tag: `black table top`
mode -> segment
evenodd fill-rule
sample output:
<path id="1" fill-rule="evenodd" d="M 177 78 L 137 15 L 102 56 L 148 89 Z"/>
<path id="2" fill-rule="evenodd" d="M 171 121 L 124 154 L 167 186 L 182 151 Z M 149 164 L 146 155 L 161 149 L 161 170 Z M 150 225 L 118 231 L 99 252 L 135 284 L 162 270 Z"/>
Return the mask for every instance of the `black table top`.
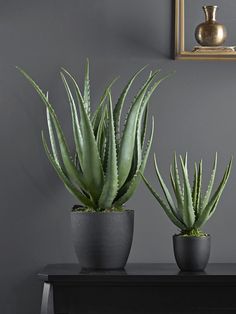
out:
<path id="1" fill-rule="evenodd" d="M 134 281 L 145 282 L 187 282 L 229 282 L 236 283 L 236 264 L 232 263 L 216 264 L 209 264 L 204 272 L 180 272 L 176 264 L 138 263 L 132 263 L 126 265 L 125 269 L 121 270 L 98 271 L 81 269 L 80 264 L 50 264 L 46 266 L 40 271 L 38 275 L 41 280 L 52 283 L 55 282 L 130 282 Z"/>

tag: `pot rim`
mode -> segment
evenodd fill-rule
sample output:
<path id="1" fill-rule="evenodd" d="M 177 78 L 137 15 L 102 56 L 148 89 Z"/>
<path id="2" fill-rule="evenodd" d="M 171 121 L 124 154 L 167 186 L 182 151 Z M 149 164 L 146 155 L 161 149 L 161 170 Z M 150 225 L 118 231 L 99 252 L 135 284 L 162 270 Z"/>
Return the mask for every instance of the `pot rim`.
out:
<path id="1" fill-rule="evenodd" d="M 126 210 L 118 211 L 101 211 L 97 212 L 93 211 L 88 212 L 84 211 L 72 211 L 69 213 L 74 214 L 91 215 L 102 215 L 109 214 L 107 215 L 114 214 L 124 214 L 126 212 L 134 213 L 135 211 L 131 209 L 124 209 Z"/>
<path id="2" fill-rule="evenodd" d="M 212 236 L 209 234 L 207 234 L 203 236 L 187 236 L 179 234 L 175 234 L 174 233 L 173 238 L 178 238 L 176 237 L 188 239 L 194 239 L 192 238 L 197 239 L 209 238 Z"/>

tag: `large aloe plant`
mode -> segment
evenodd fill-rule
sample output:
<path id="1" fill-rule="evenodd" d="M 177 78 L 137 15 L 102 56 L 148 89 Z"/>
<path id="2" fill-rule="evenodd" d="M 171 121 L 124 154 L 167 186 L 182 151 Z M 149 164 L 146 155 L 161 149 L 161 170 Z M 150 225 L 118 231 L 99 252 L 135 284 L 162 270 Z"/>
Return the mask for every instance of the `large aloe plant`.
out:
<path id="1" fill-rule="evenodd" d="M 202 191 L 202 159 L 197 166 L 195 162 L 193 185 L 190 185 L 187 163 L 187 152 L 184 159 L 180 155 L 180 161 L 182 176 L 182 181 L 179 172 L 177 159 L 175 153 L 173 163 L 170 167 L 170 180 L 176 200 L 175 203 L 162 177 L 158 167 L 155 155 L 154 156 L 154 161 L 155 171 L 159 182 L 166 200 L 165 202 L 158 193 L 154 189 L 144 176 L 141 174 L 147 187 L 157 200 L 171 221 L 181 230 L 181 234 L 185 235 L 200 236 L 205 235 L 200 229 L 214 213 L 229 177 L 232 165 L 232 158 L 227 166 L 222 179 L 214 194 L 211 196 L 216 174 L 217 164 L 217 152 L 214 161 L 213 168 L 209 183 L 204 195 Z"/>
<path id="2" fill-rule="evenodd" d="M 47 156 L 58 175 L 66 187 L 79 201 L 84 206 L 79 206 L 80 210 L 93 210 L 97 211 L 110 210 L 123 210 L 123 205 L 132 196 L 140 181 L 140 173 L 144 172 L 152 141 L 154 129 L 154 119 L 152 125 L 151 134 L 145 146 L 145 140 L 148 117 L 148 104 L 151 96 L 158 86 L 167 76 L 155 80 L 160 71 L 150 72 L 149 76 L 136 95 L 131 105 L 124 124 L 123 131 L 121 129 L 121 116 L 123 107 L 127 94 L 136 78 L 144 69 L 139 70 L 129 81 L 123 90 L 113 109 L 111 88 L 115 80 L 106 88 L 94 113 L 91 113 L 90 96 L 89 61 L 87 61 L 85 72 L 84 89 L 82 93 L 74 77 L 63 68 L 60 74 L 67 94 L 70 107 L 75 148 L 72 153 L 68 146 L 62 129 L 53 107 L 48 97 L 25 71 L 19 68 L 20 72 L 25 76 L 37 92 L 46 106 L 48 129 L 51 146 L 50 150 L 42 130 L 42 140 Z"/>

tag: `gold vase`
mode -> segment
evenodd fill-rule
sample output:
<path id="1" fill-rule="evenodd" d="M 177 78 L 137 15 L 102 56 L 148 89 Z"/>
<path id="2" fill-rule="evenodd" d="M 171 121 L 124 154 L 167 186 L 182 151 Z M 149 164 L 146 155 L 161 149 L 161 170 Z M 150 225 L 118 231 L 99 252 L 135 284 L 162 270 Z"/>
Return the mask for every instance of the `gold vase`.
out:
<path id="1" fill-rule="evenodd" d="M 216 14 L 218 7 L 219 6 L 203 6 L 203 8 L 205 15 L 205 22 L 197 26 L 195 32 L 195 37 L 198 43 L 202 46 L 221 46 L 225 41 L 227 36 L 227 32 L 226 27 L 222 24 L 218 23 L 216 20 Z"/>

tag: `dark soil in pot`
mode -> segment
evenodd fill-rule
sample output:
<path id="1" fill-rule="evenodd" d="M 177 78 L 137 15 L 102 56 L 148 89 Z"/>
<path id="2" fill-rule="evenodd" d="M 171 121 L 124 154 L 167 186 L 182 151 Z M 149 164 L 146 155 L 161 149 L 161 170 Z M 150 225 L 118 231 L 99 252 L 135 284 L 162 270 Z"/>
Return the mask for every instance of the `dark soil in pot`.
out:
<path id="1" fill-rule="evenodd" d="M 85 212 L 79 211 L 71 212 L 72 233 L 76 255 L 82 268 L 97 269 L 120 269 L 124 268 L 128 258 L 132 244 L 134 223 L 134 210 L 125 210 L 120 212 Z"/>
<path id="2" fill-rule="evenodd" d="M 181 271 L 202 271 L 206 268 L 210 255 L 211 239 L 210 235 L 200 237 L 188 236 L 178 235 L 174 235 L 173 238 L 174 255 L 175 255 L 176 262 Z"/>

